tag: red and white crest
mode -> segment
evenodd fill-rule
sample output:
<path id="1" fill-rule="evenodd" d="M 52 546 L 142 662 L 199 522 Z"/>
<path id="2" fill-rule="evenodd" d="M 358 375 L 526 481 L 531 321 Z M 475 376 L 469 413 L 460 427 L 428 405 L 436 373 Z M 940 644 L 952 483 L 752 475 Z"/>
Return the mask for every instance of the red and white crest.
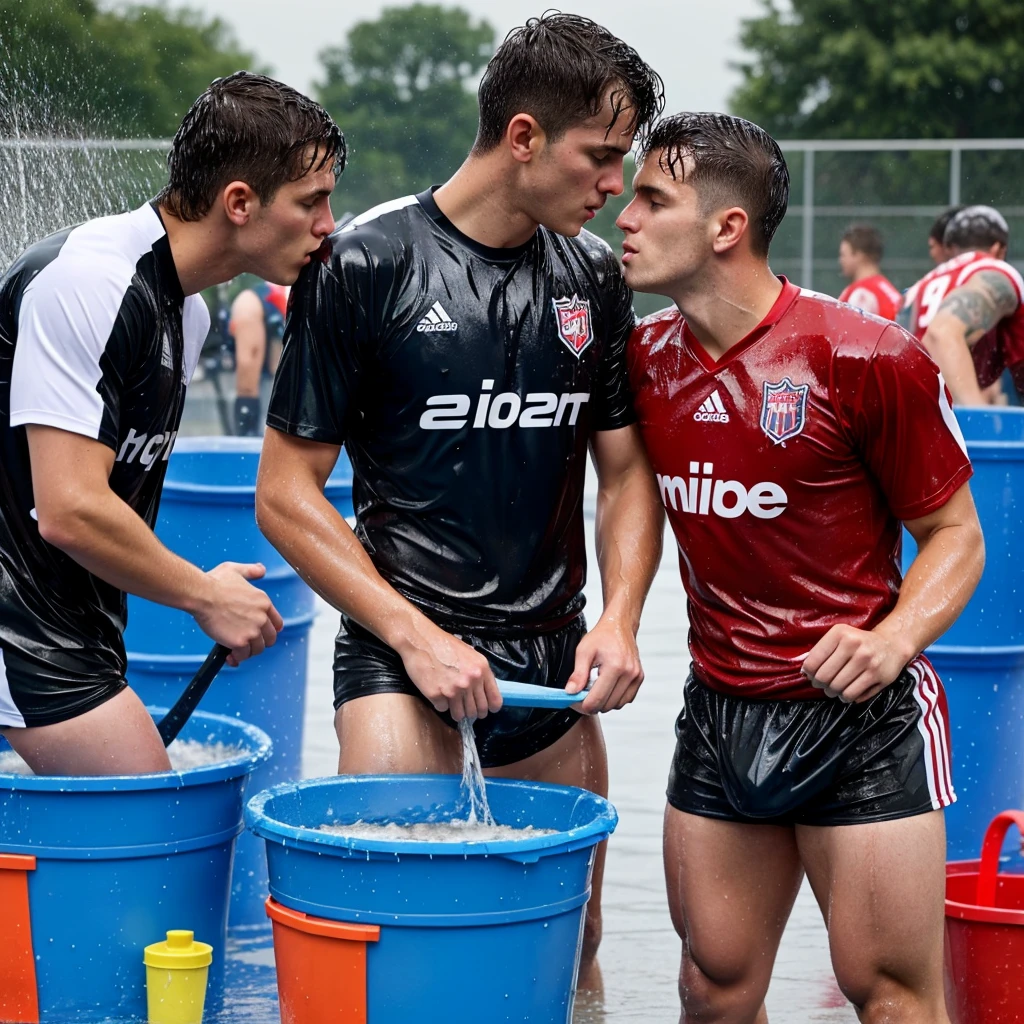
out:
<path id="1" fill-rule="evenodd" d="M 578 358 L 593 340 L 590 304 L 589 300 L 582 300 L 575 293 L 572 298 L 552 299 L 556 315 L 559 337 L 570 350 Z"/>

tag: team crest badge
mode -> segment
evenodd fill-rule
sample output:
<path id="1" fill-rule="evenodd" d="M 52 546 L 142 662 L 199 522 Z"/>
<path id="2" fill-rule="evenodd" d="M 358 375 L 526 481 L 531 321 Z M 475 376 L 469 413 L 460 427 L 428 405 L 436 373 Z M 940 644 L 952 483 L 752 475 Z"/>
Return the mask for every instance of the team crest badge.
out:
<path id="1" fill-rule="evenodd" d="M 804 428 L 806 420 L 806 408 L 809 391 L 809 384 L 794 385 L 789 377 L 784 377 L 781 382 L 775 383 L 764 382 L 760 425 L 767 436 L 775 443 L 781 443 L 800 434 Z"/>
<path id="2" fill-rule="evenodd" d="M 589 300 L 581 300 L 575 293 L 571 299 L 565 298 L 552 300 L 555 312 L 560 339 L 578 359 L 593 340 L 590 305 Z"/>

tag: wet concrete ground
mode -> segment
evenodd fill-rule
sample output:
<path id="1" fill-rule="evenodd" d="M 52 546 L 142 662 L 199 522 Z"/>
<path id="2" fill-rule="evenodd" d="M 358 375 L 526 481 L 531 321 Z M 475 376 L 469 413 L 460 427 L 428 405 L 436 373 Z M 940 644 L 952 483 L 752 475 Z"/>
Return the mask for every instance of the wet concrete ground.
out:
<path id="1" fill-rule="evenodd" d="M 673 725 L 687 668 L 685 606 L 670 542 L 644 615 L 640 639 L 646 679 L 636 702 L 627 709 L 602 717 L 609 752 L 612 801 L 619 812 L 620 824 L 610 843 L 604 895 L 605 919 L 601 959 L 604 969 L 605 999 L 579 1001 L 574 1024 L 610 1024 L 629 1021 L 670 1023 L 678 1020 L 676 985 L 679 945 L 669 919 L 661 863 L 661 833 L 665 783 L 674 742 Z M 829 963 L 826 934 L 816 905 L 806 885 L 801 893 L 781 946 L 767 1003 L 773 1024 L 849 1024 L 857 1017 L 836 986 Z M 234 934 L 228 953 L 230 986 L 226 1008 L 215 1017 L 216 1024 L 274 1024 L 278 1021 L 269 930 L 257 929 Z M 302 770 L 307 777 L 335 773 L 337 746 L 332 725 L 331 663 L 337 614 L 324 605 L 313 629 Z M 590 618 L 596 620 L 601 604 L 599 581 L 595 572 L 587 589 Z M 591 545 L 590 565 L 596 565 Z"/>

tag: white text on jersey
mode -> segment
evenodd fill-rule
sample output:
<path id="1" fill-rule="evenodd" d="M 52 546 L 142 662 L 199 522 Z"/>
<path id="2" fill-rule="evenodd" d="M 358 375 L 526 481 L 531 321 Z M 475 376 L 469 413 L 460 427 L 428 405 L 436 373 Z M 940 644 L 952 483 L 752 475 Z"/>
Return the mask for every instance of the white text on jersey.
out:
<path id="1" fill-rule="evenodd" d="M 116 458 L 117 463 L 123 461 L 130 464 L 138 457 L 139 463 L 146 467 L 147 472 L 157 461 L 166 461 L 173 447 L 177 432 L 163 433 L 158 433 L 150 437 L 145 433 L 137 434 L 134 428 L 130 428 L 129 433 L 122 445 Z"/>
<path id="2" fill-rule="evenodd" d="M 438 332 L 452 332 L 457 330 L 458 324 L 452 320 L 441 305 L 439 301 L 435 301 L 428 312 L 416 326 L 416 331 L 421 333 Z"/>
<path id="3" fill-rule="evenodd" d="M 693 419 L 698 422 L 728 423 L 730 418 L 726 411 L 717 387 L 701 404 L 697 412 L 693 414 Z"/>
<path id="4" fill-rule="evenodd" d="M 689 462 L 690 478 L 658 474 L 657 479 L 664 505 L 672 510 L 691 514 L 706 515 L 710 512 L 727 519 L 737 518 L 746 512 L 759 519 L 772 519 L 782 514 L 788 502 L 788 496 L 781 486 L 775 483 L 763 481 L 748 488 L 737 480 L 713 480 L 713 463 Z"/>
<path id="5" fill-rule="evenodd" d="M 524 398 L 513 392 L 492 394 L 494 379 L 484 379 L 472 421 L 472 427 L 476 429 L 487 427 L 505 429 L 517 425 L 524 428 L 568 426 L 576 425 L 580 409 L 589 399 L 589 393 L 528 393 Z M 433 395 L 426 400 L 427 410 L 420 416 L 419 427 L 426 430 L 457 430 L 467 426 L 472 405 L 471 396 L 464 394 Z"/>

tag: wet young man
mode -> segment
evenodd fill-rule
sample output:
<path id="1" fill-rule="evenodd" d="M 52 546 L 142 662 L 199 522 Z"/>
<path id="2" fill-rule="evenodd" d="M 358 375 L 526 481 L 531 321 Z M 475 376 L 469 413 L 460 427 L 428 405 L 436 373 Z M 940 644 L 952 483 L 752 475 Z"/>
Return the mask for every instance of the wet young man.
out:
<path id="1" fill-rule="evenodd" d="M 155 200 L 130 213 L 95 220 L 57 233 L 28 248 L 0 282 L 0 731 L 36 773 L 97 775 L 163 771 L 170 765 L 155 725 L 125 680 L 126 591 L 191 613 L 210 638 L 231 648 L 231 664 L 260 653 L 274 641 L 283 621 L 265 594 L 248 582 L 263 575 L 263 566 L 226 562 L 205 573 L 168 551 L 152 533 L 167 463 L 180 422 L 185 393 L 210 322 L 200 290 L 246 271 L 285 285 L 293 281 L 334 226 L 328 199 L 345 158 L 344 137 L 322 108 L 279 82 L 242 72 L 214 82 L 188 112 L 170 148 L 168 184 Z"/>
<path id="2" fill-rule="evenodd" d="M 952 624 L 979 580 L 983 559 L 980 528 L 967 483 L 972 471 L 937 366 L 900 326 L 796 287 L 769 270 L 769 243 L 786 210 L 790 178 L 778 145 L 748 121 L 719 114 L 682 114 L 660 122 L 645 147 L 631 202 L 621 215 L 626 282 L 634 289 L 668 295 L 675 305 L 640 322 L 631 342 L 628 360 L 637 416 L 679 550 L 689 610 L 692 674 L 685 684 L 665 819 L 665 865 L 671 913 L 682 942 L 680 988 L 683 1021 L 765 1024 L 764 1000 L 780 938 L 805 872 L 825 917 L 836 978 L 863 1021 L 929 1024 L 946 1021 L 942 981 L 945 807 L 953 801 L 943 687 L 922 651 Z M 904 580 L 899 574 L 901 522 L 917 540 L 919 551 Z"/>
<path id="3" fill-rule="evenodd" d="M 890 320 L 895 320 L 902 301 L 902 294 L 881 271 L 880 266 L 884 250 L 881 232 L 872 224 L 852 224 L 843 234 L 839 246 L 838 261 L 841 273 L 851 282 L 839 295 L 839 301 Z"/>
<path id="4" fill-rule="evenodd" d="M 606 793 L 607 763 L 597 713 L 631 702 L 643 678 L 634 634 L 658 557 L 661 512 L 628 397 L 624 350 L 633 324 L 632 299 L 610 247 L 581 228 L 623 187 L 623 158 L 662 105 L 661 81 L 629 46 L 586 18 L 551 13 L 511 32 L 491 61 L 479 87 L 480 123 L 473 151 L 446 185 L 376 207 L 338 233 L 296 284 L 268 421 L 257 489 L 257 514 L 262 530 L 316 590 L 343 614 L 335 654 L 335 706 L 341 773 L 459 771 L 462 757 L 456 721 L 473 718 L 483 764 L 490 774 L 562 782 Z M 589 633 L 582 617 L 585 572 L 583 492 L 588 446 L 598 474 L 597 541 L 605 608 Z M 595 667 L 600 674 L 579 710 L 502 709 L 495 677 L 582 691 Z M 343 442 L 354 467 L 355 532 L 324 499 L 323 488 Z M 580 984 L 596 986 L 601 860 L 587 919 Z"/>

